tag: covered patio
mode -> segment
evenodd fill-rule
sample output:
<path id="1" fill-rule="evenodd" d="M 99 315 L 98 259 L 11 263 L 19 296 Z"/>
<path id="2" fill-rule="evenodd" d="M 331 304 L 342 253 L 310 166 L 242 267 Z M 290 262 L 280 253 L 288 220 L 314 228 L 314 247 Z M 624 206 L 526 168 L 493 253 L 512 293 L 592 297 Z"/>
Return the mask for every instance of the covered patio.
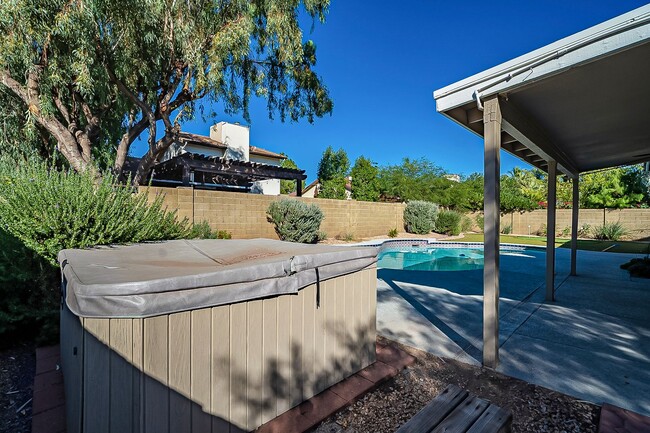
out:
<path id="1" fill-rule="evenodd" d="M 564 308 L 565 298 L 556 303 L 556 255 L 554 244 L 557 176 L 562 173 L 573 180 L 572 246 L 569 256 L 568 279 L 561 281 L 568 294 L 581 293 L 580 302 L 588 302 L 590 298 L 611 296 L 610 292 L 596 289 L 579 292 L 573 290 L 585 281 L 598 287 L 604 268 L 582 268 L 577 261 L 578 185 L 580 173 L 628 164 L 641 163 L 650 160 L 650 26 L 650 4 L 642 7 L 433 92 L 439 112 L 484 139 L 484 162 L 485 262 L 483 278 L 482 364 L 495 369 L 499 364 L 500 334 L 499 325 L 500 272 L 499 253 L 500 214 L 499 191 L 501 149 L 548 173 L 547 249 L 544 282 L 544 309 Z M 557 338 L 570 339 L 595 330 L 571 327 L 560 329 Z M 553 364 L 537 366 L 531 358 L 532 366 L 525 363 L 521 367 L 537 374 L 553 374 Z M 650 300 L 631 297 L 625 301 L 631 310 L 640 307 L 647 311 Z M 511 365 L 510 351 L 504 350 L 503 365 Z M 640 352 L 635 354 L 647 360 L 650 354 Z M 549 321 L 542 321 L 539 326 L 555 326 Z M 617 285 L 602 285 L 616 291 Z"/>

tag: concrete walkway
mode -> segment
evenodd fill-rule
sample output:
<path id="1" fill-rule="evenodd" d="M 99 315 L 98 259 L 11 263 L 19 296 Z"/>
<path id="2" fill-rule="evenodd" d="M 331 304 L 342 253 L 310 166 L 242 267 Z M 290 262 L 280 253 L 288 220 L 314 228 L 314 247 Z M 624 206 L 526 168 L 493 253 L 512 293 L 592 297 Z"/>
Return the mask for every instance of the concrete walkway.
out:
<path id="1" fill-rule="evenodd" d="M 619 269 L 619 265 L 638 255 L 578 251 L 578 277 L 569 277 L 569 250 L 557 249 L 556 303 L 544 303 L 544 253 L 501 256 L 500 343 L 500 372 L 586 400 L 600 404 L 606 402 L 650 416 L 650 281 L 630 278 L 627 272 Z M 378 332 L 384 336 L 438 355 L 480 365 L 482 345 L 482 271 L 430 272 L 379 269 L 378 275 Z"/>

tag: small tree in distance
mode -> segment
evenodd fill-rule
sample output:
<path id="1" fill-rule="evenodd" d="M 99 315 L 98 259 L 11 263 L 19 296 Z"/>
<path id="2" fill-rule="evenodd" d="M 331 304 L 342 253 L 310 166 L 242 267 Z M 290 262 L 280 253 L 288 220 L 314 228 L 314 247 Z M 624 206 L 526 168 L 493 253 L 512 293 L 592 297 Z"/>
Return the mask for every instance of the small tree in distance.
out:
<path id="1" fill-rule="evenodd" d="M 356 160 L 351 172 L 352 197 L 357 200 L 366 201 L 377 201 L 380 194 L 378 180 L 378 169 L 372 161 L 362 156 L 361 156 Z"/>
<path id="2" fill-rule="evenodd" d="M 346 177 L 349 171 L 349 160 L 346 152 L 341 148 L 336 151 L 329 145 L 324 152 L 318 167 L 318 178 L 321 186 L 318 195 L 319 198 L 341 199 L 346 199 Z"/>
<path id="3" fill-rule="evenodd" d="M 296 181 L 290 180 L 280 180 L 280 193 L 285 195 L 292 193 L 296 191 Z M 280 166 L 283 168 L 298 169 L 297 164 L 291 158 L 287 158 L 282 161 Z M 301 181 L 303 185 L 304 189 L 304 181 Z"/>

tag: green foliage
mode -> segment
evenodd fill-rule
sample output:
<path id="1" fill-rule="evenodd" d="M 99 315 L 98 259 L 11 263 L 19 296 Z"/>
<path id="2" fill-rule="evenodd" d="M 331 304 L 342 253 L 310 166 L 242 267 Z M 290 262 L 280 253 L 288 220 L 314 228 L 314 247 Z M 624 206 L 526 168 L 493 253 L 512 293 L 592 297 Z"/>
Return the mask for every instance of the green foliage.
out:
<path id="1" fill-rule="evenodd" d="M 330 0 L 242 2 L 210 2 L 151 0 L 147 2 L 88 0 L 78 4 L 59 0 L 33 2 L 17 0 L 0 1 L 0 87 L 10 90 L 20 103 L 12 105 L 0 104 L 0 120 L 15 114 L 9 133 L 13 143 L 19 143 L 24 130 L 28 129 L 39 138 L 29 141 L 29 145 L 51 147 L 55 135 L 62 154 L 77 171 L 97 164 L 98 155 L 114 157 L 116 144 L 127 128 L 131 131 L 125 150 L 146 130 L 152 141 L 149 154 L 154 157 L 171 142 L 181 123 L 198 115 L 213 117 L 205 101 L 219 101 L 228 115 L 240 111 L 248 121 L 251 96 L 266 99 L 269 117 L 277 113 L 282 120 L 306 118 L 310 121 L 331 112 L 333 105 L 327 89 L 315 72 L 316 48 L 312 41 L 304 40 L 299 18 L 324 21 Z M 164 127 L 164 134 L 156 134 L 156 124 Z"/>
<path id="2" fill-rule="evenodd" d="M 524 189 L 517 179 L 510 176 L 505 175 L 501 177 L 500 200 L 500 209 L 502 213 L 506 213 L 528 211 L 535 209 L 539 207 L 539 203 L 529 196 L 524 193 Z"/>
<path id="3" fill-rule="evenodd" d="M 342 177 L 339 177 L 331 179 L 322 182 L 318 191 L 318 198 L 331 199 L 336 199 L 343 200 L 347 199 L 346 184 L 346 179 Z"/>
<path id="4" fill-rule="evenodd" d="M 57 267 L 57 254 L 63 248 L 83 248 L 98 245 L 127 243 L 171 239 L 183 237 L 189 233 L 187 221 L 177 222 L 175 212 L 168 212 L 162 208 L 162 197 L 158 197 L 153 203 L 147 204 L 147 194 L 134 194 L 131 189 L 117 186 L 114 177 L 108 174 L 100 179 L 95 178 L 91 172 L 77 173 L 50 168 L 45 163 L 17 164 L 3 159 L 0 163 L 0 219 L 6 230 L 51 264 Z"/>
<path id="5" fill-rule="evenodd" d="M 318 198 L 341 199 L 347 199 L 346 189 L 345 187 L 347 182 L 346 177 L 349 170 L 349 160 L 345 151 L 342 149 L 335 151 L 329 145 L 322 156 L 318 166 L 318 177 L 320 184 L 318 192 Z"/>
<path id="6" fill-rule="evenodd" d="M 398 230 L 397 228 L 393 228 L 389 230 L 388 235 L 389 238 L 394 238 L 398 236 Z"/>
<path id="7" fill-rule="evenodd" d="M 351 242 L 355 240 L 355 237 L 353 233 L 351 232 L 346 232 L 339 234 L 337 237 L 338 240 L 341 240 L 347 242 Z"/>
<path id="8" fill-rule="evenodd" d="M 512 225 L 508 224 L 501 227 L 501 229 L 500 233 L 503 234 L 511 234 L 512 232 Z"/>
<path id="9" fill-rule="evenodd" d="M 438 202 L 442 203 L 441 199 L 445 200 L 445 191 L 453 182 L 443 177 L 445 173 L 443 169 L 424 158 L 416 160 L 405 158 L 400 165 L 387 166 L 380 169 L 379 174 L 379 184 L 381 195 L 386 199 L 398 199 L 402 201 L 421 201 Z"/>
<path id="10" fill-rule="evenodd" d="M 580 197 L 581 207 L 588 208 L 624 208 L 638 205 L 644 202 L 648 204 L 648 192 L 647 187 L 644 187 L 644 176 L 639 167 L 629 167 L 625 168 L 618 168 L 586 174 L 580 177 Z"/>
<path id="11" fill-rule="evenodd" d="M 430 202 L 415 200 L 408 202 L 405 208 L 403 217 L 406 231 L 409 233 L 422 234 L 427 234 L 436 229 L 436 220 L 438 213 L 438 205 Z"/>
<path id="12" fill-rule="evenodd" d="M 318 233 L 317 241 L 319 242 L 327 240 L 328 236 L 326 232 L 319 230 Z"/>
<path id="13" fill-rule="evenodd" d="M 229 231 L 223 230 L 219 230 L 218 229 L 216 238 L 219 239 L 232 239 L 232 235 Z"/>
<path id="14" fill-rule="evenodd" d="M 619 266 L 622 269 L 628 270 L 631 276 L 635 277 L 644 278 L 650 278 L 650 259 L 647 257 L 643 258 L 635 258 Z"/>
<path id="15" fill-rule="evenodd" d="M 564 237 L 565 238 L 570 236 L 571 232 L 571 227 L 567 226 L 565 226 L 561 231 L 559 234 L 560 237 Z"/>
<path id="16" fill-rule="evenodd" d="M 187 236 L 188 239 L 231 239 L 232 237 L 231 233 L 227 231 L 223 230 L 213 231 L 210 226 L 208 221 L 204 221 L 197 223 L 193 224 Z"/>
<path id="17" fill-rule="evenodd" d="M 482 214 L 477 214 L 475 218 L 476 224 L 481 232 L 485 231 L 484 230 L 484 215 Z"/>
<path id="18" fill-rule="evenodd" d="M 296 192 L 296 181 L 292 180 L 280 180 L 280 193 L 285 195 L 291 193 Z M 291 158 L 286 158 L 281 162 L 281 167 L 285 168 L 294 169 L 298 169 L 297 165 Z M 301 182 L 304 190 L 304 181 L 299 181 Z"/>
<path id="19" fill-rule="evenodd" d="M 439 212 L 437 217 L 436 224 L 436 231 L 443 234 L 457 236 L 461 231 L 461 225 L 462 214 L 455 211 L 450 211 L 444 210 Z"/>
<path id="20" fill-rule="evenodd" d="M 465 215 L 463 215 L 460 225 L 461 232 L 465 233 L 471 231 L 473 227 L 473 222 L 471 218 Z"/>
<path id="21" fill-rule="evenodd" d="M 40 344 L 56 344 L 58 333 L 58 324 L 60 281 L 60 274 L 58 269 L 29 249 L 25 247 L 21 241 L 0 228 L 0 295 L 0 349 L 13 346 L 21 342 L 34 339 Z"/>
<path id="22" fill-rule="evenodd" d="M 624 226 L 621 223 L 618 222 L 614 223 L 606 223 L 599 226 L 595 226 L 592 230 L 593 238 L 601 240 L 611 240 L 616 241 L 620 239 L 628 234 L 628 232 Z"/>
<path id="23" fill-rule="evenodd" d="M 377 201 L 379 198 L 379 188 L 378 175 L 379 171 L 375 163 L 364 157 L 360 156 L 355 162 L 350 174 L 352 178 L 351 182 L 352 192 L 352 198 L 362 201 Z"/>
<path id="24" fill-rule="evenodd" d="M 578 230 L 578 237 L 579 237 L 583 238 L 588 236 L 591 232 L 591 228 L 590 224 L 585 223 L 581 225 Z"/>
<path id="25" fill-rule="evenodd" d="M 304 243 L 316 243 L 319 239 L 319 231 L 320 225 L 324 217 L 320 208 L 314 204 L 308 204 L 298 200 L 282 199 L 281 200 L 272 202 L 267 209 L 267 220 L 274 225 L 276 233 L 281 240 Z"/>
<path id="26" fill-rule="evenodd" d="M 344 178 L 348 175 L 349 167 L 349 160 L 346 152 L 341 148 L 336 151 L 329 145 L 324 152 L 319 162 L 317 175 L 320 182 L 322 183 L 333 179 Z"/>

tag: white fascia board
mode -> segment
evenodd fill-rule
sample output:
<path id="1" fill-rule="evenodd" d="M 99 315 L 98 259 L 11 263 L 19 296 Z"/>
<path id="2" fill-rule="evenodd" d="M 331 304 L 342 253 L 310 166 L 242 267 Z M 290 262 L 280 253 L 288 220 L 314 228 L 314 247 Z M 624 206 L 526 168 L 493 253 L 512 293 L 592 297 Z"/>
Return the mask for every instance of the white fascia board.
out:
<path id="1" fill-rule="evenodd" d="M 483 97 L 509 91 L 521 86 L 556 74 L 562 71 L 641 44 L 650 42 L 650 4 L 644 6 L 538 49 L 492 68 L 435 91 L 434 96 L 438 113 L 442 112 L 473 102 L 475 89 L 487 88 L 481 93 Z M 509 74 L 515 75 L 507 81 Z"/>

